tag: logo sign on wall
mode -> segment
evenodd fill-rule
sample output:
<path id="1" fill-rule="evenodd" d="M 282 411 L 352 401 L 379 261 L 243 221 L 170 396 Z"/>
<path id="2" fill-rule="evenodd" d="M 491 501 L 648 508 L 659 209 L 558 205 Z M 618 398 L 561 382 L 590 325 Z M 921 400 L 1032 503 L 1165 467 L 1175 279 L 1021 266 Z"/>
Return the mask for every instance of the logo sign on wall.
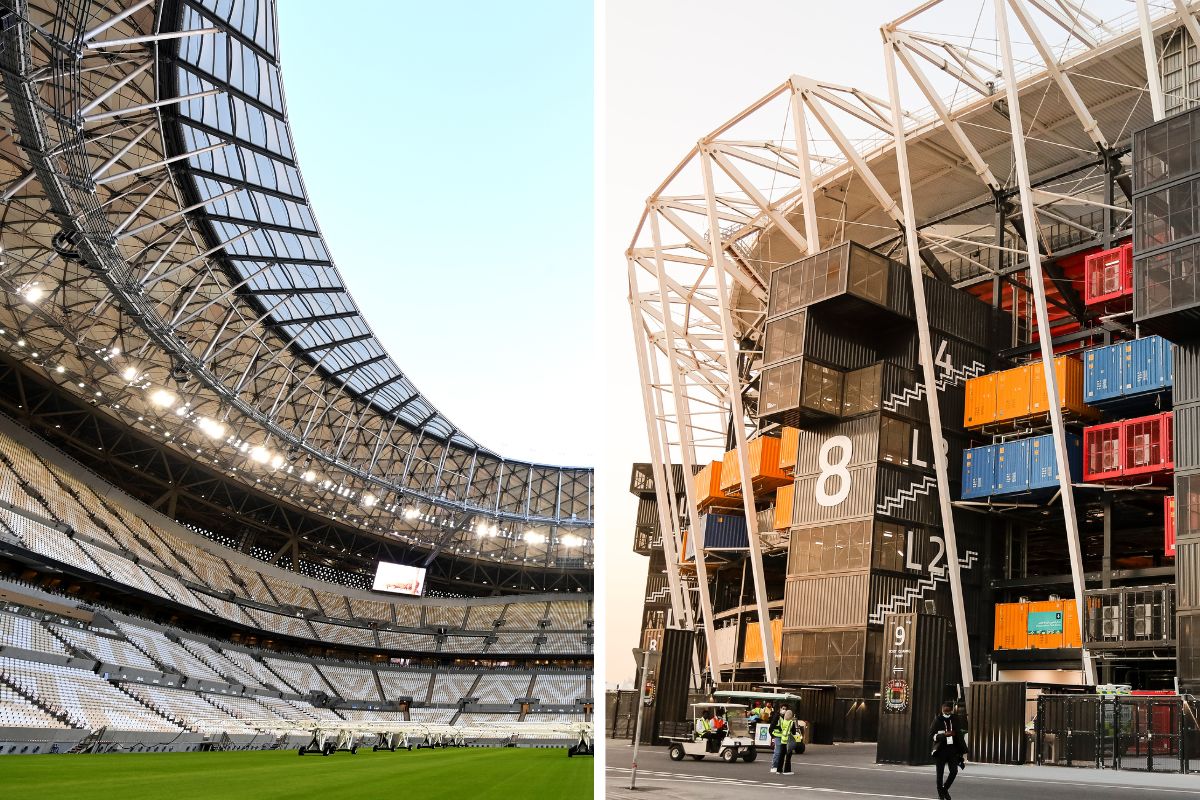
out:
<path id="1" fill-rule="evenodd" d="M 888 712 L 897 713 L 906 711 L 909 701 L 909 683 L 903 679 L 893 679 L 885 685 L 883 694 L 884 710 Z"/>
<path id="2" fill-rule="evenodd" d="M 1050 634 L 1063 632 L 1063 617 L 1062 612 L 1051 611 L 1047 612 L 1030 612 L 1027 617 L 1027 634 Z"/>
<path id="3" fill-rule="evenodd" d="M 381 561 L 377 565 L 377 570 L 372 589 L 378 591 L 421 596 L 424 589 L 426 570 L 421 568 Z"/>

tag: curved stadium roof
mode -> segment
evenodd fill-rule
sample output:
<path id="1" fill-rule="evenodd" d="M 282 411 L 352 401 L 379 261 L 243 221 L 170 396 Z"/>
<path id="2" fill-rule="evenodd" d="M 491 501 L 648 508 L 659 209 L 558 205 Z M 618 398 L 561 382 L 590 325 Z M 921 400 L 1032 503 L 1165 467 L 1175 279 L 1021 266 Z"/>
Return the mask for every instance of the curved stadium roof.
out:
<path id="1" fill-rule="evenodd" d="M 18 136 L 0 142 L 0 197 L 5 265 L 0 284 L 8 293 L 1 319 L 0 347 L 64 389 L 194 461 L 285 500 L 424 555 L 585 573 L 592 560 L 592 470 L 506 460 L 476 443 L 436 410 L 404 374 L 362 316 L 325 246 L 304 188 L 288 124 L 280 71 L 274 2 L 84 2 L 65 10 L 56 2 L 33 0 L 15 9 L 32 25 L 5 25 L 6 99 L 0 110 Z"/>

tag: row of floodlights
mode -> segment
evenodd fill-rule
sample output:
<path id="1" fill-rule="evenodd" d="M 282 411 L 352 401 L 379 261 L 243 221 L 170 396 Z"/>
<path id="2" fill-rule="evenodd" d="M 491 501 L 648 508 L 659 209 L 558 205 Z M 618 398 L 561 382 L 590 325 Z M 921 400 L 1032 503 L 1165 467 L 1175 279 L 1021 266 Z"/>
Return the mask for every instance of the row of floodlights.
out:
<path id="1" fill-rule="evenodd" d="M 286 458 L 262 445 L 254 445 L 233 435 L 227 435 L 228 429 L 225 424 L 210 417 L 198 415 L 188 402 L 181 403 L 177 394 L 166 388 L 152 386 L 136 366 L 127 365 L 120 372 L 121 379 L 132 387 L 144 389 L 152 406 L 165 412 L 172 410 L 181 419 L 190 420 L 197 429 L 211 440 L 222 441 L 246 455 L 252 462 L 278 470 L 287 464 Z M 512 530 L 501 530 L 496 523 L 481 518 L 474 523 L 473 530 L 478 538 L 515 538 Z M 48 291 L 37 282 L 25 286 L 18 294 L 29 304 L 35 304 L 47 296 Z M 356 492 L 325 478 L 319 484 L 320 488 L 331 491 L 347 499 L 353 499 Z M 549 541 L 549 537 L 540 531 L 527 530 L 519 537 L 529 544 L 542 545 Z M 584 545 L 586 540 L 574 534 L 564 534 L 556 540 L 561 547 L 571 549 Z M 106 363 L 120 355 L 120 348 L 113 347 L 96 351 L 97 358 Z M 436 521 L 411 506 L 403 510 L 403 517 L 410 521 L 421 518 L 431 522 Z M 380 500 L 373 494 L 364 491 L 359 499 L 362 506 L 368 509 L 375 507 Z M 299 476 L 306 483 L 315 484 L 320 476 L 310 468 Z M 62 375 L 66 369 L 59 364 L 54 371 Z M 26 343 L 24 339 L 18 339 L 17 346 L 24 347 Z M 286 471 L 291 474 L 293 470 L 289 464 Z M 36 359 L 39 354 L 35 352 L 30 355 Z"/>

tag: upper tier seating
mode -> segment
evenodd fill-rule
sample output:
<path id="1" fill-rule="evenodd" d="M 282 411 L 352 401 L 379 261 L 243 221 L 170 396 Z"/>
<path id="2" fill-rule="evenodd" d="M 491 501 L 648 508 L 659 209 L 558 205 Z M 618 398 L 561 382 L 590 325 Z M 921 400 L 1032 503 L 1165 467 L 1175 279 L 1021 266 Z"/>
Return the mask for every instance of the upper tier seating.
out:
<path id="1" fill-rule="evenodd" d="M 87 629 L 83 629 L 65 625 L 52 625 L 51 628 L 55 634 L 77 649 L 81 649 L 100 661 L 112 664 L 149 670 L 157 670 L 158 666 L 134 646 L 125 641 Z"/>

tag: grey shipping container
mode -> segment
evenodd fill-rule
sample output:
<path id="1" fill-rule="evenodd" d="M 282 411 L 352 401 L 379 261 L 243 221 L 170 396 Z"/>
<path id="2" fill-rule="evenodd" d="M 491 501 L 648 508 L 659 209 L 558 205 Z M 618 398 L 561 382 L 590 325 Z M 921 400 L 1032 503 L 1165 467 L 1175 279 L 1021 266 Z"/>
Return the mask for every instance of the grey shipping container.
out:
<path id="1" fill-rule="evenodd" d="M 1177 616 L 1177 634 L 1178 638 L 1177 661 L 1177 674 L 1179 678 L 1181 692 L 1193 694 L 1200 693 L 1200 611 L 1180 611 Z"/>
<path id="2" fill-rule="evenodd" d="M 666 629 L 663 633 L 659 662 L 656 672 L 656 690 L 653 708 L 654 714 L 653 724 L 643 728 L 643 741 L 649 743 L 660 741 L 657 735 L 660 723 L 690 722 L 690 712 L 688 708 L 688 691 L 691 684 L 691 669 L 694 646 L 692 630 Z"/>
<path id="3" fill-rule="evenodd" d="M 1200 236 L 1200 224 L 1189 223 L 1184 230 L 1168 227 L 1170 234 L 1182 239 L 1185 235 L 1192 238 L 1169 249 L 1134 258 L 1134 319 L 1144 330 L 1161 335 L 1175 342 L 1193 342 L 1200 338 L 1200 282 L 1195 273 L 1194 265 L 1200 257 L 1200 244 L 1194 237 Z M 1189 188 L 1189 197 L 1185 200 L 1169 199 L 1168 205 L 1197 202 L 1193 195 L 1200 195 L 1200 179 L 1195 179 Z M 1142 224 L 1154 228 L 1155 221 L 1147 220 Z M 1135 209 L 1139 208 L 1140 200 L 1135 200 Z M 1164 192 L 1177 188 L 1169 187 Z"/>
<path id="4" fill-rule="evenodd" d="M 1200 471 L 1184 472 L 1177 470 L 1175 476 L 1175 508 L 1176 542 L 1200 539 Z"/>
<path id="5" fill-rule="evenodd" d="M 805 527 L 831 522 L 845 521 L 873 516 L 875 503 L 875 482 L 877 465 L 873 463 L 862 466 L 836 469 L 823 474 L 805 476 L 796 480 L 793 504 L 793 527 Z"/>
<path id="6" fill-rule="evenodd" d="M 787 578 L 785 591 L 783 623 L 785 629 L 806 628 L 854 627 L 866 625 L 867 607 L 868 574 L 865 570 L 861 572 L 832 575 L 819 575 Z"/>
<path id="7" fill-rule="evenodd" d="M 642 462 L 633 464 L 630 487 L 630 492 L 641 497 L 654 497 L 656 493 L 653 465 Z M 670 468 L 673 487 L 676 493 L 681 495 L 685 492 L 684 471 L 682 464 L 671 464 Z"/>
<path id="8" fill-rule="evenodd" d="M 651 497 L 640 497 L 638 504 L 636 522 L 639 525 L 647 525 L 658 526 L 660 522 L 659 511 L 657 500 Z M 671 517 L 668 511 L 667 518 Z"/>

